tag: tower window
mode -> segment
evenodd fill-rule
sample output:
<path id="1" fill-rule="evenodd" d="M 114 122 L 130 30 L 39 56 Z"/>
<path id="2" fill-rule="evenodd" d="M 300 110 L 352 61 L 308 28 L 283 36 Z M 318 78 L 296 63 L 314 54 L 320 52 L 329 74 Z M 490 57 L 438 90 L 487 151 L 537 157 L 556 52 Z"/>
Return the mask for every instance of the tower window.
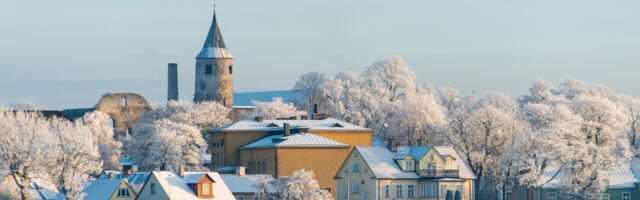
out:
<path id="1" fill-rule="evenodd" d="M 229 74 L 233 74 L 233 67 L 231 64 L 229 67 Z"/>
<path id="2" fill-rule="evenodd" d="M 127 107 L 127 100 L 125 96 L 123 96 L 121 100 L 122 106 L 123 107 Z"/>
<path id="3" fill-rule="evenodd" d="M 212 74 L 212 65 L 206 65 L 205 68 L 205 74 Z"/>

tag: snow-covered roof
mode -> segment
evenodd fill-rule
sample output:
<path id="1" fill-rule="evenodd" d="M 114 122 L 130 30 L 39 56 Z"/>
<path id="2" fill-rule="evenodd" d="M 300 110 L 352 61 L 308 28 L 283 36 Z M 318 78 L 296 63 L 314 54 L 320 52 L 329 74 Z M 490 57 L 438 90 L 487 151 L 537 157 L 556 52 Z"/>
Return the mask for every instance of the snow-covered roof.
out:
<path id="1" fill-rule="evenodd" d="M 146 180 L 150 175 L 150 173 L 148 172 L 135 172 L 131 174 L 124 176 L 121 171 L 115 171 L 107 170 L 97 178 L 100 179 L 108 179 L 109 177 L 109 173 L 113 173 L 114 174 L 114 178 L 117 179 L 126 178 L 129 184 L 136 192 L 136 193 L 140 191 Z"/>
<path id="2" fill-rule="evenodd" d="M 188 185 L 189 182 L 198 177 L 200 178 L 206 174 L 214 180 L 213 186 L 213 192 L 214 196 L 213 200 L 235 200 L 235 199 L 228 187 L 220 176 L 217 172 L 185 172 L 184 174 L 185 178 L 180 177 L 179 175 L 174 172 L 166 171 L 155 171 L 151 173 L 157 178 L 159 184 L 165 192 L 169 197 L 169 199 L 203 199 L 197 197 L 197 195 Z"/>
<path id="3" fill-rule="evenodd" d="M 116 190 L 121 183 L 127 179 L 122 178 L 114 179 L 96 179 L 90 182 L 88 186 L 84 188 L 82 192 L 86 194 L 83 199 L 89 200 L 96 199 L 109 199 L 116 191 Z"/>
<path id="4" fill-rule="evenodd" d="M 224 43 L 220 29 L 217 22 L 215 12 L 214 12 L 211 26 L 208 34 L 206 38 L 204 43 L 203 48 L 196 58 L 198 59 L 215 58 L 233 58 L 233 57 L 226 48 L 226 46 Z"/>
<path id="5" fill-rule="evenodd" d="M 284 103 L 292 103 L 296 100 L 301 98 L 301 93 L 297 92 L 294 90 L 280 90 L 278 91 L 269 91 L 247 92 L 240 92 L 234 93 L 233 100 L 234 107 L 241 106 L 255 106 L 254 101 L 269 102 L 273 101 L 273 98 L 280 97 Z M 248 108 L 250 107 L 245 107 Z"/>
<path id="6" fill-rule="evenodd" d="M 615 167 L 611 170 L 607 171 L 603 171 L 601 174 L 602 178 L 609 181 L 609 188 L 634 188 L 636 182 L 637 184 L 640 176 L 640 160 L 633 160 Z M 547 169 L 543 174 L 538 183 L 543 188 L 558 188 L 567 187 L 567 176 L 564 172 L 560 172 L 556 177 L 547 183 L 546 182 L 551 179 L 558 169 Z"/>
<path id="7" fill-rule="evenodd" d="M 216 132 L 239 131 L 274 131 L 283 130 L 283 124 L 289 122 L 291 129 L 296 129 L 302 127 L 308 128 L 311 130 L 353 131 L 371 131 L 371 129 L 366 128 L 353 124 L 346 122 L 333 118 L 325 118 L 318 120 L 263 120 L 261 123 L 253 119 L 246 119 L 235 122 L 226 126 L 225 126 L 212 130 Z M 278 125 L 272 128 L 268 126 L 272 124 Z M 343 127 L 335 127 L 336 124 L 339 124 Z"/>
<path id="8" fill-rule="evenodd" d="M 268 136 L 261 139 L 252 143 L 242 146 L 238 149 L 266 148 L 269 147 L 351 147 L 349 145 L 333 140 L 320 136 L 310 133 L 299 133 L 297 134 L 293 134 L 289 136 L 285 136 L 281 134 Z"/>
<path id="9" fill-rule="evenodd" d="M 414 171 L 402 171 L 395 161 L 396 158 L 410 155 L 419 160 L 429 149 L 434 148 L 442 155 L 449 155 L 454 157 L 459 170 L 459 177 L 465 179 L 476 179 L 476 177 L 468 166 L 460 158 L 456 151 L 452 146 L 414 147 L 416 151 L 411 151 L 412 148 L 407 147 L 403 147 L 403 152 L 394 153 L 389 150 L 388 147 L 376 146 L 357 146 L 356 149 L 360 154 L 371 170 L 376 178 L 403 179 L 415 179 L 419 178 L 418 174 Z M 399 154 L 402 156 L 395 156 Z"/>
<path id="10" fill-rule="evenodd" d="M 416 179 L 420 177 L 414 172 L 408 172 L 402 171 L 400 167 L 396 163 L 393 158 L 394 154 L 386 147 L 362 146 L 357 146 L 356 148 L 359 153 L 364 161 L 365 161 L 376 178 L 382 178 L 405 179 Z"/>
<path id="11" fill-rule="evenodd" d="M 220 174 L 221 177 L 225 182 L 233 194 L 250 193 L 255 193 L 255 189 L 254 186 L 258 184 L 261 179 L 269 177 L 269 175 L 250 175 L 248 174 L 244 176 L 240 176 L 236 174 Z"/>
<path id="12" fill-rule="evenodd" d="M 455 159 L 455 162 L 458 167 L 459 171 L 458 173 L 460 178 L 470 179 L 474 179 L 478 178 L 476 176 L 471 169 L 461 158 L 453 146 L 433 146 L 433 148 L 435 148 L 437 152 L 444 156 L 446 155 L 451 156 Z"/>

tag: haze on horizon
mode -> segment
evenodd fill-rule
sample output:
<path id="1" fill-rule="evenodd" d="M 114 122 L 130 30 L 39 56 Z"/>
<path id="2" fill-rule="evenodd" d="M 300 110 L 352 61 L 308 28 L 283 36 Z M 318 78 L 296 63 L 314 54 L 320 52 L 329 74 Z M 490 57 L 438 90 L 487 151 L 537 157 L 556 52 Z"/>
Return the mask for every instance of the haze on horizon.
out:
<path id="1" fill-rule="evenodd" d="M 375 61 L 394 55 L 401 56 L 415 72 L 419 83 L 430 83 L 437 87 L 453 87 L 465 94 L 476 93 L 482 95 L 492 91 L 504 92 L 512 96 L 524 94 L 535 79 L 540 78 L 556 84 L 570 78 L 580 79 L 590 84 L 601 84 L 632 96 L 640 96 L 640 61 L 638 57 L 640 48 L 640 1 L 555 1 L 515 2 L 503 0 L 476 1 L 468 0 L 454 1 L 418 0 L 396 1 L 336 1 L 291 0 L 283 1 L 217 1 L 216 11 L 225 43 L 234 57 L 234 87 L 237 92 L 279 90 L 289 90 L 300 74 L 316 70 L 331 75 L 343 71 L 361 72 Z M 78 0 L 56 1 L 29 1 L 7 0 L 0 9 L 0 104 L 29 100 L 50 109 L 91 107 L 107 92 L 134 92 L 142 94 L 150 102 L 164 102 L 166 98 L 166 74 L 168 61 L 179 63 L 180 99 L 192 100 L 194 88 L 194 58 L 201 48 L 211 21 L 212 1 L 194 1 L 145 0 L 137 1 L 84 1 Z"/>

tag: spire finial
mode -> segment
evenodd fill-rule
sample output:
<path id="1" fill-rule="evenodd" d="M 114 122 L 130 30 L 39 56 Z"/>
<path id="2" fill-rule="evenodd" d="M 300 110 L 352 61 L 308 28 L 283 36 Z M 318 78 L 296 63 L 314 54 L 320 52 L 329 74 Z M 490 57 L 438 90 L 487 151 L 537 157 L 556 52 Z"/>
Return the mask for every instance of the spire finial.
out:
<path id="1" fill-rule="evenodd" d="M 214 14 L 215 12 L 216 4 L 215 0 L 213 0 L 213 4 Z"/>

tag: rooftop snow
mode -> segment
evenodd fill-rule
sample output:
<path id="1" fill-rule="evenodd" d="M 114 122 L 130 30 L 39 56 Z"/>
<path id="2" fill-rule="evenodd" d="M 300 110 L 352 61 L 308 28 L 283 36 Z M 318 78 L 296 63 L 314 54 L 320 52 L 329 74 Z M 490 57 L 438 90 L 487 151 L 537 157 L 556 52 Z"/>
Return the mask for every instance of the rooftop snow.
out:
<path id="1" fill-rule="evenodd" d="M 220 174 L 221 177 L 227 185 L 231 191 L 231 192 L 235 194 L 240 193 L 255 193 L 255 189 L 254 186 L 258 184 L 260 180 L 264 178 L 269 177 L 269 175 L 250 175 L 240 176 L 236 174 Z"/>
<path id="2" fill-rule="evenodd" d="M 401 146 L 403 147 L 398 147 L 396 155 L 395 154 L 394 159 L 402 159 L 409 155 L 413 157 L 413 158 L 417 160 L 421 160 L 424 155 L 431 149 L 431 146 L 427 146 L 411 147 Z"/>
<path id="3" fill-rule="evenodd" d="M 121 166 L 128 165 L 136 165 L 136 163 L 132 158 L 128 157 L 124 157 L 119 159 L 119 163 Z"/>
<path id="4" fill-rule="evenodd" d="M 122 171 L 115 171 L 107 170 L 97 179 L 108 179 L 109 177 L 109 173 L 114 173 L 114 178 L 117 179 L 126 178 L 129 184 L 136 192 L 137 193 L 139 192 L 146 181 L 150 174 L 149 172 L 135 172 L 131 174 L 127 175 L 122 175 Z"/>
<path id="5" fill-rule="evenodd" d="M 609 171 L 605 171 L 601 174 L 604 179 L 609 181 L 609 188 L 634 188 L 636 183 L 638 183 L 638 176 L 640 176 L 640 160 L 632 160 L 632 161 L 625 163 L 615 167 Z M 557 171 L 557 169 L 547 169 L 543 174 L 538 183 L 543 188 L 555 188 L 566 187 L 565 180 L 566 182 L 567 175 L 561 172 L 552 180 L 546 183 Z"/>
<path id="6" fill-rule="evenodd" d="M 332 130 L 367 131 L 371 131 L 371 129 L 366 128 L 353 124 L 346 122 L 333 118 L 326 118 L 319 120 L 264 120 L 261 122 L 251 119 L 246 119 L 235 122 L 226 126 L 225 126 L 212 130 L 216 132 L 231 131 L 274 131 L 283 130 L 283 123 L 289 123 L 292 129 L 296 129 L 301 127 L 305 127 L 311 130 Z M 276 127 L 267 127 L 272 123 L 278 126 Z M 342 127 L 334 127 L 335 123 L 339 123 Z"/>
<path id="7" fill-rule="evenodd" d="M 227 186 L 224 181 L 217 172 L 184 172 L 185 178 L 183 178 L 173 172 L 165 171 L 155 171 L 151 173 L 154 174 L 158 180 L 159 183 L 165 192 L 169 195 L 169 199 L 203 199 L 197 197 L 197 195 L 188 185 L 191 178 L 189 177 L 201 177 L 207 174 L 214 180 L 213 187 L 213 192 L 214 196 L 213 200 L 236 200 L 232 194 Z"/>
<path id="8" fill-rule="evenodd" d="M 81 191 L 87 195 L 83 198 L 86 199 L 108 199 L 116 192 L 116 188 L 125 180 L 123 178 L 120 178 L 116 179 L 98 179 L 94 180 L 85 188 Z"/>
<path id="9" fill-rule="evenodd" d="M 268 147 L 349 147 L 351 146 L 343 143 L 310 133 L 299 133 L 284 137 L 282 134 L 278 135 L 271 135 L 249 144 L 241 147 L 239 149 L 263 148 Z"/>
<path id="10" fill-rule="evenodd" d="M 403 157 L 401 156 L 397 156 L 386 147 L 374 146 L 357 146 L 356 148 L 371 170 L 374 174 L 376 178 L 410 179 L 415 179 L 419 178 L 418 174 L 415 172 L 402 171 L 395 161 L 394 157 Z M 430 147 L 424 146 L 426 147 L 412 147 L 414 148 L 403 147 L 399 154 L 406 156 L 409 155 L 419 160 L 429 149 L 433 148 L 442 155 L 449 155 L 454 157 L 459 170 L 459 177 L 465 179 L 476 179 L 476 177 L 467 165 L 462 161 L 457 153 L 452 146 L 436 146 Z M 410 150 L 415 148 L 415 151 Z"/>

